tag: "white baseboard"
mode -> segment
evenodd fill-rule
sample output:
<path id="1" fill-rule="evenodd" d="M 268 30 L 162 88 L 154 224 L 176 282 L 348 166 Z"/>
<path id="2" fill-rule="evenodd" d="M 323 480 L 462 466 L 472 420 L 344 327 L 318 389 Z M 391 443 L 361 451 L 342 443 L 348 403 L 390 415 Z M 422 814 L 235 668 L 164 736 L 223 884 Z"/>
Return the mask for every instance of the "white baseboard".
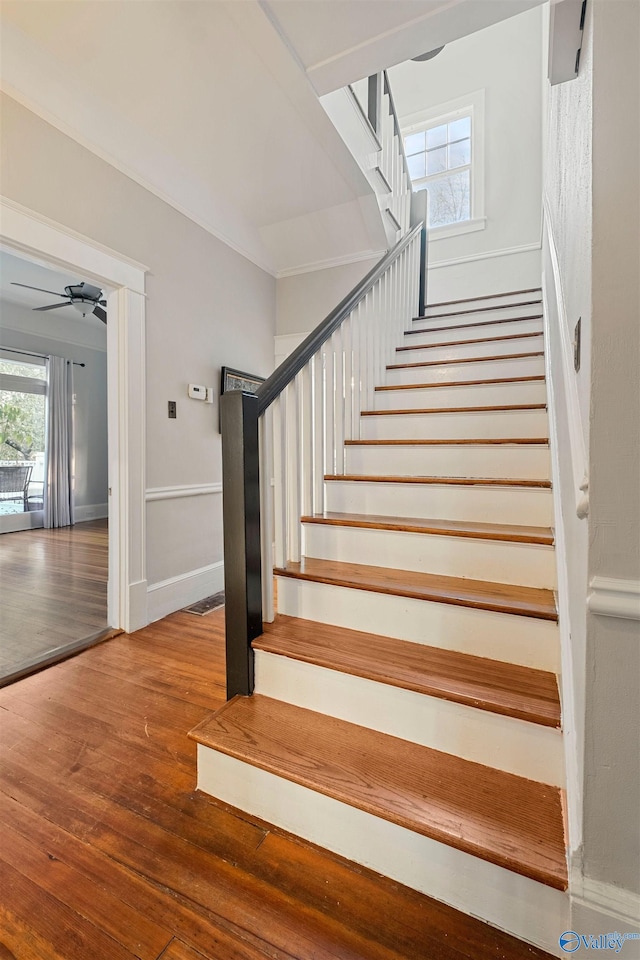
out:
<path id="1" fill-rule="evenodd" d="M 222 560 L 151 585 L 147 589 L 148 599 L 148 622 L 152 622 L 162 618 L 173 612 L 224 589 L 224 565 Z"/>
<path id="2" fill-rule="evenodd" d="M 128 623 L 122 624 L 127 633 L 132 633 L 139 629 L 141 629 L 149 623 L 148 608 L 148 588 L 146 579 L 129 584 Z"/>
<path id="3" fill-rule="evenodd" d="M 631 932 L 640 933 L 640 894 L 606 883 L 586 877 L 578 877 L 571 885 L 571 907 L 572 925 L 577 933 L 598 935 L 615 931 L 626 932 L 625 927 Z M 629 953 L 629 960 L 633 957 L 640 956 L 640 953 Z"/>
<path id="4" fill-rule="evenodd" d="M 542 245 L 537 241 L 529 244 L 514 245 L 510 247 L 482 252 L 476 254 L 464 255 L 459 257 L 439 260 L 430 259 L 429 264 L 429 270 L 432 270 L 496 258 L 501 258 L 525 253 L 536 252 L 540 250 Z"/>
<path id="5" fill-rule="evenodd" d="M 97 519 L 103 519 L 108 517 L 108 503 L 101 504 L 92 504 L 75 507 L 75 522 L 77 523 Z"/>

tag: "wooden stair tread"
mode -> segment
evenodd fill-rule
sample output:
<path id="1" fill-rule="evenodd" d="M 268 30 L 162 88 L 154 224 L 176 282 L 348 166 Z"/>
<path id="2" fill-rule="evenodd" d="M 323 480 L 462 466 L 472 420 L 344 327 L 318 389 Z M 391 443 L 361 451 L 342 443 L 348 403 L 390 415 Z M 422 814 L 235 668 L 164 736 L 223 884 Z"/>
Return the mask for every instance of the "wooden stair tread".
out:
<path id="1" fill-rule="evenodd" d="M 399 384 L 389 385 L 380 385 L 375 387 L 375 391 L 384 391 L 426 389 L 432 389 L 448 387 L 505 384 L 532 382 L 545 382 L 545 375 L 531 375 L 522 377 L 508 378 L 496 378 L 478 379 L 463 381 L 452 381 L 433 383 Z"/>
<path id="2" fill-rule="evenodd" d="M 488 343 L 512 340 L 517 340 L 544 336 L 542 331 L 524 333 L 464 340 L 447 341 L 396 347 L 397 352 L 420 349 L 470 345 L 482 343 Z"/>
<path id="3" fill-rule="evenodd" d="M 490 582 L 375 566 L 303 557 L 300 562 L 288 561 L 284 567 L 274 568 L 274 575 L 335 585 L 372 592 L 456 605 L 553 621 L 558 621 L 554 593 L 548 589 Z"/>
<path id="4" fill-rule="evenodd" d="M 198 743 L 433 839 L 563 891 L 568 886 L 560 793 L 559 788 L 541 784 L 337 719 L 259 695 L 234 698 L 189 734 Z"/>
<path id="5" fill-rule="evenodd" d="M 400 364 L 395 364 L 387 365 L 386 370 L 449 365 L 467 363 L 516 359 L 529 359 L 544 356 L 544 351 L 532 351 L 519 353 L 455 359 L 432 361 L 418 361 Z"/>
<path id="6" fill-rule="evenodd" d="M 476 302 L 483 300 L 496 299 L 505 297 L 518 296 L 541 292 L 541 288 L 528 288 L 526 289 L 492 294 L 481 296 L 472 297 L 455 300 L 431 303 L 426 305 L 426 310 L 434 307 L 438 307 L 454 305 L 461 303 Z"/>
<path id="7" fill-rule="evenodd" d="M 449 312 L 445 312 L 417 318 L 413 319 L 426 320 L 454 316 L 461 316 L 476 313 L 489 311 L 513 309 L 521 307 L 537 305 L 541 303 L 541 298 L 518 302 L 514 304 L 508 304 L 478 307 L 467 310 L 458 310 Z"/>
<path id="8" fill-rule="evenodd" d="M 424 694 L 550 727 L 560 728 L 560 704 L 556 678 L 552 673 L 457 652 L 282 615 L 278 615 L 273 623 L 264 623 L 262 635 L 253 641 L 253 648 Z"/>
<path id="9" fill-rule="evenodd" d="M 442 445 L 511 445 L 548 445 L 549 441 L 547 437 L 539 438 L 506 438 L 497 438 L 425 439 L 381 439 L 345 440 L 344 445 L 349 446 L 396 445 L 406 445 L 410 446 L 421 445 L 427 446 Z"/>
<path id="10" fill-rule="evenodd" d="M 369 482 L 394 483 L 438 484 L 470 486 L 501 486 L 551 489 L 551 481 L 539 479 L 485 478 L 463 477 L 448 477 L 380 475 L 343 474 L 341 475 L 325 475 L 325 481 Z"/>
<path id="11" fill-rule="evenodd" d="M 448 325 L 438 327 L 416 328 L 405 331 L 405 336 L 418 335 L 425 333 L 443 332 L 481 327 L 498 324 L 509 323 L 531 320 L 543 320 L 542 314 L 531 314 L 525 316 L 511 317 L 467 323 Z M 414 318 L 427 320 L 430 318 Z"/>
<path id="12" fill-rule="evenodd" d="M 485 412 L 508 411 L 547 410 L 547 403 L 510 404 L 470 406 L 423 408 L 403 408 L 380 410 L 361 410 L 361 416 L 379 416 L 412 415 L 450 413 Z"/>
<path id="13" fill-rule="evenodd" d="M 320 514 L 303 516 L 300 522 L 317 524 L 400 531 L 430 535 L 441 535 L 467 538 L 548 545 L 553 545 L 554 537 L 551 528 L 543 527 L 464 521 L 416 518 L 401 518 L 381 515 L 331 512 Z"/>

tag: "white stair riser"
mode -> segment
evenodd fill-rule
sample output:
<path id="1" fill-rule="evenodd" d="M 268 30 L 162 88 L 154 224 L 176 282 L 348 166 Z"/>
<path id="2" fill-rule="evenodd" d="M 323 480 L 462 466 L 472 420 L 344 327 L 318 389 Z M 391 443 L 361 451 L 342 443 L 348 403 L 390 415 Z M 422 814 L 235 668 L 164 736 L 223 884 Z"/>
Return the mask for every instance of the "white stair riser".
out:
<path id="1" fill-rule="evenodd" d="M 534 289 L 525 291 L 509 291 L 483 295 L 479 294 L 471 300 L 453 300 L 448 303 L 426 303 L 425 312 L 441 312 L 468 309 L 487 306 L 498 305 L 507 306 L 529 300 L 538 300 L 541 296 L 541 289 Z"/>
<path id="2" fill-rule="evenodd" d="M 361 439 L 423 439 L 522 438 L 529 437 L 536 438 L 548 436 L 547 410 L 527 409 L 526 410 L 445 412 L 425 414 L 383 414 L 362 417 Z"/>
<path id="3" fill-rule="evenodd" d="M 388 530 L 310 523 L 303 525 L 303 554 L 307 557 L 351 563 L 362 563 L 364 557 L 369 565 L 495 582 L 556 589 L 555 556 L 552 546 Z"/>
<path id="4" fill-rule="evenodd" d="M 558 630 L 555 622 L 450 604 L 391 595 L 287 577 L 278 577 L 278 612 L 292 616 L 451 650 L 555 672 L 559 670 Z"/>
<path id="5" fill-rule="evenodd" d="M 542 318 L 535 317 L 535 309 L 529 314 L 522 313 L 533 318 L 497 323 L 490 323 L 484 326 L 467 325 L 459 327 L 455 325 L 447 326 L 445 321 L 442 325 L 446 329 L 437 329 L 440 325 L 434 321 L 431 327 L 421 327 L 416 321 L 411 328 L 413 332 L 405 337 L 403 345 L 410 346 L 414 340 L 418 343 L 442 342 L 448 340 L 458 340 L 475 339 L 483 337 L 495 337 L 536 332 L 543 333 Z M 486 323 L 482 319 L 477 323 Z"/>
<path id="6" fill-rule="evenodd" d="M 541 333 L 539 336 L 527 338 L 522 340 L 511 340 L 507 339 L 481 343 L 472 342 L 447 346 L 421 346 L 417 343 L 411 350 L 396 351 L 396 362 L 411 362 L 419 360 L 428 361 L 440 361 L 473 357 L 492 356 L 499 356 L 521 352 L 543 350 L 543 337 Z M 406 346 L 412 346 L 409 342 Z"/>
<path id="7" fill-rule="evenodd" d="M 418 408 L 438 408 L 442 407 L 546 403 L 546 387 L 544 381 L 531 381 L 531 382 L 478 385 L 468 385 L 390 390 L 376 390 L 374 396 L 374 410 Z M 420 382 L 419 378 L 414 382 Z"/>
<path id="8" fill-rule="evenodd" d="M 282 701 L 334 717 L 533 780 L 564 787 L 562 740 L 560 730 L 508 717 L 394 686 L 263 651 L 255 651 L 255 692 Z"/>
<path id="9" fill-rule="evenodd" d="M 325 510 L 333 512 L 365 513 L 401 517 L 414 517 L 542 526 L 553 526 L 553 503 L 551 490 L 544 488 L 440 484 L 394 483 L 337 480 L 325 482 Z"/>
<path id="10" fill-rule="evenodd" d="M 491 309 L 484 309 L 488 304 L 480 303 L 428 309 L 424 318 L 413 319 L 412 326 L 421 329 L 427 329 L 431 326 L 443 327 L 451 325 L 474 324 L 483 321 L 514 318 L 542 314 L 542 304 L 538 302 L 528 302 L 538 300 L 539 295 L 526 296 L 520 300 L 509 305 L 497 305 Z M 455 314 L 456 309 L 461 312 Z"/>
<path id="11" fill-rule="evenodd" d="M 568 895 L 365 812 L 199 744 L 198 749 L 198 788 L 228 804 L 413 888 L 494 925 L 559 956 L 558 932 L 567 929 L 569 922 Z"/>
<path id="12" fill-rule="evenodd" d="M 442 383 L 481 379 L 506 378 L 525 376 L 544 375 L 544 356 L 513 359 L 487 360 L 456 364 L 438 364 L 431 366 L 417 366 L 386 370 L 384 384 Z M 527 351 L 514 350 L 513 353 L 522 353 Z"/>
<path id="13" fill-rule="evenodd" d="M 546 445 L 479 445 L 435 445 L 431 446 L 413 445 L 350 445 L 346 447 L 346 473 L 364 475 L 388 475 L 391 471 L 394 476 L 427 476 L 523 479 L 550 479 L 550 452 Z"/>

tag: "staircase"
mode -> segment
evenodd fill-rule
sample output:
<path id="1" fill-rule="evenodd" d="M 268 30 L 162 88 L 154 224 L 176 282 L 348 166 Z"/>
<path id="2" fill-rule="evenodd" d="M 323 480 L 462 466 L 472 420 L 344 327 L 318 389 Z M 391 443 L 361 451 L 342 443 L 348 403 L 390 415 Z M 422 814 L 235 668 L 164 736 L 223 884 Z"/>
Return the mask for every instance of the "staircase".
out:
<path id="1" fill-rule="evenodd" d="M 344 440 L 343 470 L 325 475 L 322 513 L 299 512 L 300 555 L 276 565 L 276 616 L 255 641 L 255 689 L 253 697 L 236 697 L 190 734 L 198 743 L 198 786 L 205 792 L 557 954 L 558 935 L 568 927 L 567 873 L 562 804 L 564 765 L 558 685 L 559 640 L 554 592 L 556 582 L 540 289 L 432 305 L 406 329 L 373 389 L 371 409 L 361 409 L 359 437 Z"/>

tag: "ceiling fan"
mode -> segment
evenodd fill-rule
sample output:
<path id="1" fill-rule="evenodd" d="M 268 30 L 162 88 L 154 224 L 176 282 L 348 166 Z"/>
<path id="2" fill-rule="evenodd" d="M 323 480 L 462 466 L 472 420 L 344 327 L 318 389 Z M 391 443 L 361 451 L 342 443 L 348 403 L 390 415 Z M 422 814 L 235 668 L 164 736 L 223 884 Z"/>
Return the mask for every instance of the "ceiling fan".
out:
<path id="1" fill-rule="evenodd" d="M 84 316 L 93 314 L 106 325 L 107 319 L 107 312 L 103 309 L 107 304 L 106 299 L 99 299 L 103 296 L 103 292 L 100 288 L 84 282 L 74 285 L 65 286 L 65 293 L 60 293 L 16 282 L 11 284 L 35 290 L 64 298 L 65 302 L 33 308 L 37 311 L 47 311 L 71 305 Z"/>

